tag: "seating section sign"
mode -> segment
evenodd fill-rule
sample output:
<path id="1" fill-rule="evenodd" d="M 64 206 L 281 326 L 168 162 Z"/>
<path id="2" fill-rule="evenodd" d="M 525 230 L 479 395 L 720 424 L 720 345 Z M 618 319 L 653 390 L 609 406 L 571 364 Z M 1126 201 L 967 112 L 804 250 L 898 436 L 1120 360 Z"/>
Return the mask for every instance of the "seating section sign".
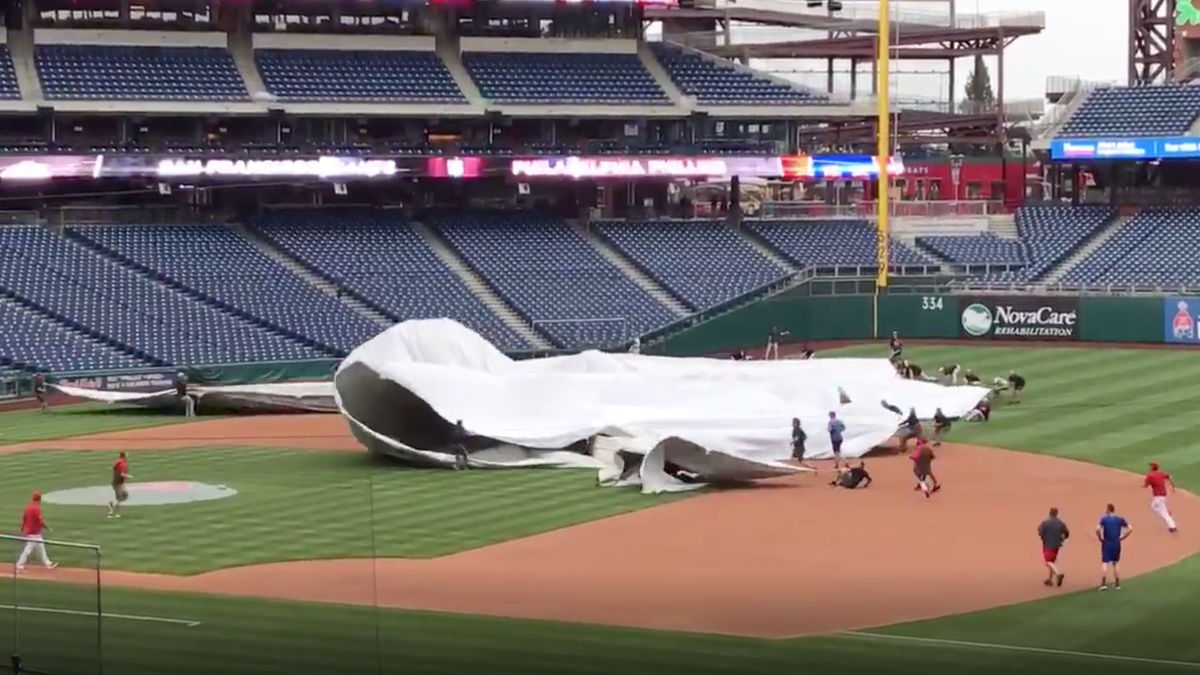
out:
<path id="1" fill-rule="evenodd" d="M 1200 344 L 1200 332 L 1197 327 L 1200 322 L 1200 297 L 1168 297 L 1163 299 L 1164 337 L 1164 342 L 1178 344 Z"/>
<path id="2" fill-rule="evenodd" d="M 984 339 L 1034 341 L 1062 341 L 1079 339 L 1079 302 L 1077 297 L 1055 296 L 1024 296 L 980 295 L 960 297 L 960 336 L 969 339 Z"/>

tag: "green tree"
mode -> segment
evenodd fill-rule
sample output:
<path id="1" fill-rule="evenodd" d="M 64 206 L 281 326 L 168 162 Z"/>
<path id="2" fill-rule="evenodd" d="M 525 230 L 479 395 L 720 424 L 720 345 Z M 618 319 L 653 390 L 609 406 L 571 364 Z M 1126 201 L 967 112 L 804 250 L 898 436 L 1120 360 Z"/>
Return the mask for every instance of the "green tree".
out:
<path id="1" fill-rule="evenodd" d="M 960 112 L 967 114 L 980 114 L 989 112 L 994 109 L 996 102 L 991 82 L 990 73 L 982 55 L 976 55 L 974 59 L 974 68 L 964 87 L 965 100 L 960 104 Z"/>

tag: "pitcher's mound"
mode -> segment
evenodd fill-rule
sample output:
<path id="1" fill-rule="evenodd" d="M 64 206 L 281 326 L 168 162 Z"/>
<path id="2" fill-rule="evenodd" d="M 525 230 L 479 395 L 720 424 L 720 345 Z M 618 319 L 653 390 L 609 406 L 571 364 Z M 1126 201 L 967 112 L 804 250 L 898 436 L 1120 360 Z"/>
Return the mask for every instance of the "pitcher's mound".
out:
<path id="1" fill-rule="evenodd" d="M 154 482 L 127 483 L 126 488 L 130 497 L 123 505 L 128 506 L 146 506 L 176 504 L 223 499 L 236 495 L 237 491 L 224 485 L 214 485 L 189 481 L 160 481 Z M 106 505 L 113 500 L 113 489 L 109 486 L 90 486 L 51 492 L 43 495 L 43 502 L 60 505 L 97 506 Z"/>

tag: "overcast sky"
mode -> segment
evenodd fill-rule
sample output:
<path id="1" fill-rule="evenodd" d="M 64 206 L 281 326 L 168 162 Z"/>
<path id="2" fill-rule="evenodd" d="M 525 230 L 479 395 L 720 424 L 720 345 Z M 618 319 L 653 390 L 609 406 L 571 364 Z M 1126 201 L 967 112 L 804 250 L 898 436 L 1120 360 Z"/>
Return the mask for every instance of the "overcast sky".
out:
<path id="1" fill-rule="evenodd" d="M 1128 21 L 1126 0 L 957 0 L 956 10 L 960 18 L 975 14 L 1013 14 L 1041 12 L 1045 15 L 1045 29 L 1041 35 L 1021 37 L 1006 51 L 1005 74 L 1006 99 L 1010 101 L 1043 97 L 1048 76 L 1078 76 L 1088 80 L 1121 81 L 1125 80 Z M 945 99 L 949 84 L 945 63 L 897 63 L 896 69 L 927 71 L 918 74 L 904 73 L 894 76 L 893 88 L 907 97 L 936 96 Z M 772 69 L 810 85 L 825 88 L 824 62 L 773 61 Z M 783 39 L 813 39 L 825 35 L 786 29 L 758 27 L 735 33 L 736 40 L 754 42 Z M 909 13 L 947 14 L 950 6 L 946 0 L 892 0 L 893 16 Z M 738 5 L 791 9 L 805 12 L 802 0 L 738 0 Z M 847 13 L 869 15 L 876 11 L 877 5 L 870 1 L 844 0 Z M 962 86 L 971 67 L 970 59 L 959 60 L 956 98 L 962 98 Z M 869 88 L 869 70 L 863 68 L 859 86 Z M 837 90 L 848 90 L 848 77 L 839 76 Z M 993 79 L 996 75 L 994 59 L 989 61 Z M 767 63 L 755 63 L 760 68 Z"/>

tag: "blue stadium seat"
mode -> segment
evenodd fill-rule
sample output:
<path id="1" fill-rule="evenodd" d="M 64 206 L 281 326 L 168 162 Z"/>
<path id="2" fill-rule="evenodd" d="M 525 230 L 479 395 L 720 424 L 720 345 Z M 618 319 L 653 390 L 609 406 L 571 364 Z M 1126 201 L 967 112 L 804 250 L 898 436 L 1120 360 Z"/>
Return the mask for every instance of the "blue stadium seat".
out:
<path id="1" fill-rule="evenodd" d="M 0 332 L 0 361 L 19 366 L 25 369 L 58 372 L 94 371 L 144 367 L 150 363 L 69 328 L 62 324 L 9 300 L 0 300 L 0 325 L 5 326 Z"/>
<path id="2" fill-rule="evenodd" d="M 751 220 L 745 222 L 749 229 L 797 265 L 822 267 L 845 266 L 875 267 L 876 262 L 878 235 L 876 227 L 869 222 L 856 220 Z M 927 266 L 935 263 L 895 239 L 890 242 L 889 254 L 891 266 Z"/>
<path id="3" fill-rule="evenodd" d="M 64 100 L 225 101 L 248 100 L 248 93 L 231 55 L 225 49 L 202 47 L 109 46 L 52 44 L 35 46 L 35 63 L 44 94 L 48 99 Z"/>
<path id="4" fill-rule="evenodd" d="M 1155 287 L 1167 289 L 1192 288 L 1200 287 L 1200 226 L 1200 209 L 1190 208 L 1161 207 L 1146 210 L 1129 219 L 1108 239 L 1063 277 L 1065 283 Z"/>
<path id="5" fill-rule="evenodd" d="M 167 364 L 186 366 L 320 358 L 326 355 L 310 347 L 191 298 L 78 243 L 57 236 L 39 227 L 0 227 L 0 292 L 26 305 L 51 314 L 65 325 L 131 348 L 135 354 Z"/>
<path id="6" fill-rule="evenodd" d="M 21 94 L 10 52 L 6 46 L 0 44 L 0 99 L 7 100 L 15 100 L 21 98 Z"/>
<path id="7" fill-rule="evenodd" d="M 396 215 L 364 210 L 290 211 L 272 213 L 260 219 L 255 227 L 271 241 L 324 276 L 360 296 L 376 307 L 400 319 L 452 318 L 475 330 L 502 350 L 522 350 L 530 347 L 476 296 L 464 284 L 438 257 L 426 241 Z"/>
<path id="8" fill-rule="evenodd" d="M 672 221 L 664 222 L 630 223 L 610 222 L 600 223 L 597 229 L 618 251 L 638 264 L 667 289 L 696 309 L 705 309 L 782 278 L 789 273 L 766 258 L 729 225 L 714 221 Z"/>
<path id="9" fill-rule="evenodd" d="M 266 89 L 281 101 L 344 101 L 367 102 L 466 103 L 465 98 L 445 65 L 436 53 L 417 51 L 368 51 L 261 49 L 255 51 L 255 59 Z"/>
<path id="10" fill-rule="evenodd" d="M 571 226 L 563 222 L 530 214 L 469 213 L 442 217 L 435 222 L 438 232 L 506 300 L 541 331 L 561 347 L 586 347 L 611 346 L 666 324 L 676 318 L 668 310 L 604 257 Z"/>
<path id="11" fill-rule="evenodd" d="M 1127 136 L 1177 136 L 1185 134 L 1200 114 L 1200 87 L 1193 84 L 1181 85 L 1170 84 L 1135 87 L 1117 87 L 1097 89 L 1090 93 L 1057 134 L 1060 138 L 1073 138 Z"/>
<path id="12" fill-rule="evenodd" d="M 619 105 L 669 105 L 670 101 L 636 54 L 594 53 L 465 52 L 462 57 L 465 67 L 478 86 L 483 97 L 501 103 L 610 104 Z"/>
<path id="13" fill-rule="evenodd" d="M 797 85 L 784 84 L 737 67 L 731 63 L 722 63 L 715 59 L 668 44 L 657 42 L 650 45 L 654 53 L 680 91 L 704 104 L 753 105 L 809 105 L 827 102 L 829 97 Z"/>
<path id="14" fill-rule="evenodd" d="M 917 244 L 952 262 L 969 265 L 986 264 L 1023 265 L 1027 263 L 1028 257 L 1025 242 L 1018 240 L 1001 238 L 987 231 L 978 235 L 945 235 L 916 237 Z"/>
<path id="15" fill-rule="evenodd" d="M 225 227 L 200 225 L 146 226 L 76 226 L 69 230 L 73 235 L 126 259 L 134 261 L 210 300 L 293 334 L 305 337 L 345 354 L 383 330 L 381 326 L 359 314 L 340 301 L 320 291 L 262 252 L 243 236 Z"/>

